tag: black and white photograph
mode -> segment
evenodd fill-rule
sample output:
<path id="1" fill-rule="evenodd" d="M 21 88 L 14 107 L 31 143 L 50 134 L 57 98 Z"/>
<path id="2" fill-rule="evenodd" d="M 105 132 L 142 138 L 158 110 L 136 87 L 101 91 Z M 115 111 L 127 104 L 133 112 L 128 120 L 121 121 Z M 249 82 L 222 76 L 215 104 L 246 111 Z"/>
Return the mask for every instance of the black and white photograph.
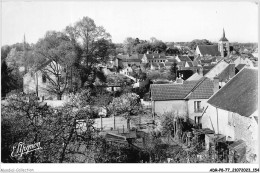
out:
<path id="1" fill-rule="evenodd" d="M 1 153 L 1 172 L 108 172 L 135 172 L 259 172 L 258 82 L 259 34 L 259 1 L 223 1 L 125 0 L 49 1 L 1 0 Z"/>

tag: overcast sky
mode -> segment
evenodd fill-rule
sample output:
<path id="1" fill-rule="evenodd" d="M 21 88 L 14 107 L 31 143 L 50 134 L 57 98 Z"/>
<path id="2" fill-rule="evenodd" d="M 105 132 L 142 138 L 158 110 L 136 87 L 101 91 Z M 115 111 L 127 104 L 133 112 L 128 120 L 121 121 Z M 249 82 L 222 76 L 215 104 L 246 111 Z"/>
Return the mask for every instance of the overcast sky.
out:
<path id="1" fill-rule="evenodd" d="M 165 1 L 125 1 L 127 2 L 113 1 L 106 2 L 104 1 L 79 1 L 29 2 L 2 2 L 2 30 L 2 45 L 22 42 L 25 33 L 27 42 L 32 43 L 36 43 L 38 39 L 43 37 L 46 31 L 52 30 L 61 31 L 68 25 L 73 24 L 84 16 L 92 18 L 98 26 L 101 25 L 112 35 L 112 41 L 116 43 L 121 43 L 127 37 L 131 37 L 148 40 L 151 36 L 166 42 L 191 41 L 194 39 L 207 39 L 211 41 L 218 41 L 222 35 L 223 28 L 225 28 L 226 36 L 230 42 L 257 42 L 258 34 L 258 8 L 256 4 L 252 2 L 213 2 L 199 1 L 195 2 Z"/>

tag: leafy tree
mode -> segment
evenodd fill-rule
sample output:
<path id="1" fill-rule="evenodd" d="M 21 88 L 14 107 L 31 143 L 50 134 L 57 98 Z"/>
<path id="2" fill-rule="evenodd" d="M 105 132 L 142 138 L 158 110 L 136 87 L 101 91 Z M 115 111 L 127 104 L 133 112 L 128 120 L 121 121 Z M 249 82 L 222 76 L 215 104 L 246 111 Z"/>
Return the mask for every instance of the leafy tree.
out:
<path id="1" fill-rule="evenodd" d="M 171 135 L 174 136 L 174 129 L 175 125 L 174 123 L 177 117 L 177 115 L 171 112 L 168 112 L 164 113 L 164 114 L 161 119 L 162 133 L 163 136 Z"/>
<path id="2" fill-rule="evenodd" d="M 213 44 L 209 41 L 205 39 L 200 40 L 198 39 L 194 39 L 196 40 L 192 40 L 189 45 L 189 47 L 193 50 L 195 50 L 198 45 L 211 45 Z"/>
<path id="3" fill-rule="evenodd" d="M 133 54 L 135 42 L 135 39 L 131 37 L 127 37 L 124 41 L 123 46 L 124 44 L 124 49 L 126 53 L 131 55 L 132 54 Z"/>
<path id="4" fill-rule="evenodd" d="M 130 124 L 131 116 L 140 114 L 142 111 L 142 107 L 140 103 L 139 97 L 137 94 L 133 93 L 126 93 L 118 97 L 113 99 L 109 106 L 110 111 L 116 116 L 124 116 L 127 121 L 127 128 L 130 129 Z"/>
<path id="5" fill-rule="evenodd" d="M 165 52 L 167 48 L 166 44 L 164 42 L 160 41 L 156 41 L 152 43 L 152 51 L 158 51 L 160 53 Z"/>
<path id="6" fill-rule="evenodd" d="M 134 46 L 138 45 L 139 43 L 140 45 L 140 41 L 139 38 L 136 38 L 134 42 Z"/>
<path id="7" fill-rule="evenodd" d="M 176 55 L 180 54 L 180 52 L 178 48 L 169 48 L 166 50 L 166 54 L 171 55 Z"/>
<path id="8" fill-rule="evenodd" d="M 148 52 L 146 51 L 150 51 L 152 47 L 150 43 L 146 42 L 138 44 L 135 48 L 137 53 L 142 54 L 144 54 Z"/>
<path id="9" fill-rule="evenodd" d="M 35 52 L 37 56 L 47 63 L 46 67 L 39 68 L 48 81 L 48 88 L 45 89 L 51 94 L 57 95 L 57 100 L 61 100 L 62 95 L 68 90 L 69 82 L 69 77 L 72 78 L 70 71 L 75 60 L 75 55 L 72 46 L 68 37 L 64 34 L 60 32 L 50 31 L 46 33 L 44 38 L 39 40 L 36 45 Z"/>
<path id="10" fill-rule="evenodd" d="M 115 142 L 108 142 L 104 139 L 101 138 L 98 142 L 98 144 L 97 142 L 99 150 L 95 155 L 95 162 L 98 163 L 140 163 L 141 160 L 143 160 L 144 154 L 143 152 L 134 148 L 126 142 L 125 144 L 119 144 Z"/>
<path id="11" fill-rule="evenodd" d="M 95 130 L 93 126 L 94 121 L 91 118 L 90 109 L 91 102 L 89 91 L 83 91 L 83 92 L 70 96 L 70 98 L 63 107 L 54 109 L 40 103 L 34 95 L 29 96 L 16 93 L 9 96 L 5 105 L 2 105 L 2 122 L 1 126 L 2 132 L 2 146 L 1 151 L 6 150 L 5 155 L 1 155 L 4 162 L 39 162 L 37 163 L 48 162 L 58 163 L 66 162 L 70 163 L 75 162 L 94 162 L 94 152 L 96 140 L 95 139 Z M 8 148 L 18 142 L 24 142 L 27 144 L 32 144 L 40 141 L 42 149 L 22 156 L 17 159 L 9 157 L 12 148 Z"/>
<path id="12" fill-rule="evenodd" d="M 7 162 L 42 162 L 42 155 L 38 153 L 43 151 L 35 151 L 27 155 L 23 155 L 22 157 L 15 158 L 9 157 L 12 151 L 12 147 L 15 143 L 24 142 L 27 144 L 32 144 L 37 142 L 41 142 L 47 140 L 48 136 L 46 134 L 48 127 L 45 126 L 47 122 L 45 118 L 51 118 L 54 112 L 41 105 L 37 100 L 35 96 L 31 95 L 25 96 L 20 93 L 13 93 L 8 96 L 6 100 L 6 104 L 2 104 L 1 118 L 2 124 L 1 123 L 2 139 L 2 146 L 1 150 L 4 151 L 2 157 L 2 161 Z"/>
<path id="13" fill-rule="evenodd" d="M 3 62 L 2 60 L 1 69 L 1 97 L 5 97 L 7 93 L 8 93 L 13 90 L 19 89 L 19 85 L 17 79 L 16 81 L 16 77 L 13 74 L 13 69 L 9 68 L 4 60 Z"/>
<path id="14" fill-rule="evenodd" d="M 178 70 L 177 61 L 175 61 L 172 65 L 170 69 L 170 73 L 174 81 L 175 79 L 176 81 L 177 76 L 178 72 L 177 74 Z"/>
<path id="15" fill-rule="evenodd" d="M 70 41 L 73 46 L 73 50 L 75 54 L 76 58 L 74 62 L 74 66 L 77 71 L 77 73 L 81 82 L 81 87 L 83 87 L 85 83 L 89 80 L 89 77 L 98 62 L 105 62 L 108 54 L 115 51 L 114 46 L 111 42 L 111 37 L 102 26 L 96 26 L 94 20 L 88 17 L 82 17 L 84 18 L 77 22 L 72 26 L 67 26 L 65 30 L 66 33 L 69 37 Z"/>
<path id="16" fill-rule="evenodd" d="M 154 37 L 151 37 L 150 40 L 151 43 L 154 43 L 160 41 Z"/>
<path id="17" fill-rule="evenodd" d="M 6 46 L 2 46 L 1 49 L 1 62 L 5 60 L 9 53 L 11 49 L 11 47 L 7 45 Z"/>

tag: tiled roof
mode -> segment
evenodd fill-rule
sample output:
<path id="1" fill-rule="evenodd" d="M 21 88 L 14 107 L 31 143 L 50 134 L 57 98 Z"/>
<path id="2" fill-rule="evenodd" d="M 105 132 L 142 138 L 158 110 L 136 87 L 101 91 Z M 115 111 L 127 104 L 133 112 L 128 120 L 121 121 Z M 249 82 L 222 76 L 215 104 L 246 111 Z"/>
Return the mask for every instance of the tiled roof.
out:
<path id="1" fill-rule="evenodd" d="M 206 99 L 210 98 L 213 94 L 214 93 L 213 90 L 213 81 L 208 78 L 203 77 L 203 78 L 200 79 L 201 83 L 193 89 L 193 91 L 185 98 L 190 99 Z"/>
<path id="2" fill-rule="evenodd" d="M 141 57 L 142 59 L 143 54 L 135 54 L 130 56 L 126 55 L 118 55 L 116 56 L 117 58 L 122 60 L 122 62 L 141 62 Z"/>
<path id="3" fill-rule="evenodd" d="M 122 62 L 140 62 L 141 64 L 141 60 L 139 59 L 134 59 L 128 58 L 130 59 L 122 59 Z"/>
<path id="4" fill-rule="evenodd" d="M 127 55 L 117 55 L 116 57 L 119 59 L 128 59 L 130 57 Z"/>
<path id="5" fill-rule="evenodd" d="M 175 59 L 167 59 L 167 61 L 172 63 L 176 62 L 177 64 L 177 60 Z"/>
<path id="6" fill-rule="evenodd" d="M 173 63 L 171 62 L 165 62 L 165 66 L 172 66 Z"/>
<path id="7" fill-rule="evenodd" d="M 208 100 L 208 103 L 218 108 L 240 114 L 242 116 L 248 117 L 255 112 L 258 108 L 258 74 L 258 70 L 256 69 L 245 68 L 241 71 L 234 77 L 223 87 L 215 94 Z"/>
<path id="8" fill-rule="evenodd" d="M 209 98 L 213 93 L 213 82 L 209 79 L 205 77 L 203 77 L 203 78 L 199 80 L 185 81 L 181 84 L 176 83 L 172 84 L 152 84 L 151 87 L 151 94 L 152 100 L 158 101 L 169 100 L 191 99 L 197 99 L 202 98 L 200 99 Z"/>
<path id="9" fill-rule="evenodd" d="M 209 66 L 203 66 L 203 75 L 207 74 L 215 65 L 211 65 Z"/>
<path id="10" fill-rule="evenodd" d="M 159 54 L 153 53 L 155 54 L 145 54 L 148 60 L 151 59 L 158 58 L 156 59 L 161 58 L 163 59 L 166 58 L 165 54 Z"/>
<path id="11" fill-rule="evenodd" d="M 220 54 L 220 52 L 218 50 L 218 45 L 198 45 L 198 47 L 200 51 L 203 56 L 208 55 L 215 56 L 219 56 Z"/>
<path id="12" fill-rule="evenodd" d="M 191 61 L 191 59 L 187 56 L 178 56 L 179 60 L 180 58 L 180 61 L 184 62 L 183 61 L 185 62 L 186 61 Z"/>
<path id="13" fill-rule="evenodd" d="M 130 59 L 142 59 L 143 55 L 144 54 L 134 54 L 130 56 Z"/>
<path id="14" fill-rule="evenodd" d="M 203 64 L 208 63 L 216 62 L 217 58 L 215 56 L 214 58 L 208 59 L 201 59 L 201 63 Z"/>

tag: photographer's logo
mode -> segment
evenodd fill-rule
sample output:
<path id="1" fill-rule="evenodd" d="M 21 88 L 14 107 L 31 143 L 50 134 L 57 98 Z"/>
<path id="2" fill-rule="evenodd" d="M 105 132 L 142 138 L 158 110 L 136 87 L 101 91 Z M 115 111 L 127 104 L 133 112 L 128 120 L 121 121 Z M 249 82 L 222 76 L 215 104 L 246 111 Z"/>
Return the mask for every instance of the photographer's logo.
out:
<path id="1" fill-rule="evenodd" d="M 16 157 L 18 156 L 22 157 L 23 154 L 27 154 L 33 151 L 37 150 L 42 149 L 40 145 L 40 142 L 33 144 L 29 145 L 25 145 L 25 143 L 21 142 L 19 142 L 17 146 L 13 146 L 13 150 L 11 154 L 12 157 Z"/>

